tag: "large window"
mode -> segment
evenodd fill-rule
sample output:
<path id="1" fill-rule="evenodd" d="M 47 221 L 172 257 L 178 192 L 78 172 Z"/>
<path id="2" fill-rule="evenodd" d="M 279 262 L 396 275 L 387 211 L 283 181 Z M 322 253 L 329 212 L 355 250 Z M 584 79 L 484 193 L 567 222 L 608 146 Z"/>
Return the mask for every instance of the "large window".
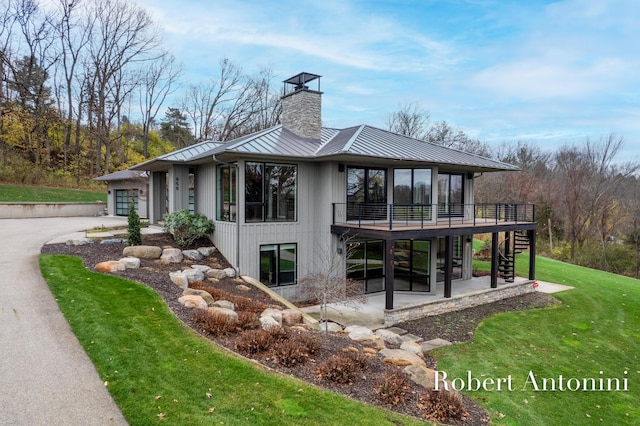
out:
<path id="1" fill-rule="evenodd" d="M 217 201 L 216 220 L 235 222 L 236 218 L 236 194 L 237 176 L 236 167 L 227 165 L 222 165 L 217 167 Z"/>
<path id="2" fill-rule="evenodd" d="M 297 276 L 297 245 L 293 243 L 285 244 L 260 245 L 260 281 L 267 286 L 283 286 L 296 284 Z"/>
<path id="3" fill-rule="evenodd" d="M 463 174 L 439 174 L 438 179 L 438 212 L 439 216 L 463 216 L 464 211 Z"/>
<path id="4" fill-rule="evenodd" d="M 361 220 L 386 219 L 387 202 L 386 183 L 386 169 L 353 167 L 348 167 L 347 174 L 347 220 Z"/>
<path id="5" fill-rule="evenodd" d="M 430 254 L 431 248 L 430 241 L 426 240 L 398 240 L 395 245 L 394 252 L 394 289 L 400 291 L 430 291 Z"/>
<path id="6" fill-rule="evenodd" d="M 247 222 L 278 221 L 296 221 L 297 167 L 293 165 L 247 162 L 245 169 L 245 214 Z"/>
<path id="7" fill-rule="evenodd" d="M 420 219 L 431 220 L 431 169 L 394 169 L 394 219 L 401 219 L 416 220 Z"/>
<path id="8" fill-rule="evenodd" d="M 384 279 L 385 275 L 384 268 L 384 241 L 380 240 L 352 240 L 348 242 L 347 255 L 347 278 L 354 280 L 359 280 L 364 282 L 364 289 L 365 293 L 369 293 L 383 291 L 385 287 Z"/>
<path id="9" fill-rule="evenodd" d="M 133 201 L 136 212 L 138 211 L 138 189 L 121 189 L 119 190 L 115 190 L 115 212 L 116 216 L 128 216 L 129 212 L 129 206 Z"/>

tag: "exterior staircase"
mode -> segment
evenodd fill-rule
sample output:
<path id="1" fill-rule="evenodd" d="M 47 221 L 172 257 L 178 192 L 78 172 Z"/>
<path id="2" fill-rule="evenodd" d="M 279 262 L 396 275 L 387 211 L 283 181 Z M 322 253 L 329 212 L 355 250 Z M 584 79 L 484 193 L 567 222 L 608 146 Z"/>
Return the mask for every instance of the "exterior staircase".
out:
<path id="1" fill-rule="evenodd" d="M 500 245 L 498 252 L 499 257 L 498 270 L 501 277 L 505 279 L 506 282 L 514 282 L 515 276 L 515 261 L 516 255 L 529 248 L 530 242 L 526 231 L 516 231 L 512 233 L 511 232 L 505 233 L 505 238 Z"/>

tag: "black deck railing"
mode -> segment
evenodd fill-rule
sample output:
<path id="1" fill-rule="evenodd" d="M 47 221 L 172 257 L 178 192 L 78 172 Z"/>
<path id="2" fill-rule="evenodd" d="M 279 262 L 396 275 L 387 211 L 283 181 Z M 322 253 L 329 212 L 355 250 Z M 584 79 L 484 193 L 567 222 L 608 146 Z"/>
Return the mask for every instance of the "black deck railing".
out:
<path id="1" fill-rule="evenodd" d="M 487 224 L 516 223 L 530 223 L 535 221 L 535 205 L 530 204 L 390 204 L 341 203 L 333 203 L 333 224 L 357 227 L 381 227 L 388 229 L 412 227 L 425 228 L 466 225 L 472 226 Z"/>

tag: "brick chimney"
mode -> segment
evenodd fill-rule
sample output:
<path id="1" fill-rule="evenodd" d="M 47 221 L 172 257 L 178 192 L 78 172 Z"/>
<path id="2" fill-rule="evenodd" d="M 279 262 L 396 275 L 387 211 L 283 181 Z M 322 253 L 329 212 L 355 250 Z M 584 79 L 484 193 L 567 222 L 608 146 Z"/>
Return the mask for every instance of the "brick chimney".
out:
<path id="1" fill-rule="evenodd" d="M 283 127 L 304 138 L 321 139 L 321 105 L 320 76 L 313 74 L 303 72 L 284 81 L 284 87 L 282 99 L 282 123 Z M 309 89 L 306 83 L 310 82 L 317 79 L 317 90 Z"/>

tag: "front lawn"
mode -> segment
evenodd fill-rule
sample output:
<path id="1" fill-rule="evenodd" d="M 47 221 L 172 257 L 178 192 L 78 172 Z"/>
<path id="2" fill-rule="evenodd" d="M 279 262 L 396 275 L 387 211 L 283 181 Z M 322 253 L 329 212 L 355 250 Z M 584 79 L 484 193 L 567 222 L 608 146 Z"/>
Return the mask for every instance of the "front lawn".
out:
<path id="1" fill-rule="evenodd" d="M 102 191 L 98 192 L 94 191 L 36 186 L 22 185 L 0 184 L 0 202 L 98 202 L 107 202 L 107 196 L 106 191 Z"/>
<path id="2" fill-rule="evenodd" d="M 555 294 L 564 304 L 558 308 L 496 315 L 480 324 L 472 341 L 439 349 L 431 353 L 438 359 L 438 370 L 447 373 L 449 379 L 462 378 L 468 383 L 468 375 L 481 380 L 512 377 L 512 390 L 472 391 L 467 394 L 489 409 L 494 424 L 558 425 L 575 424 L 638 424 L 640 420 L 640 304 L 640 281 L 633 279 L 564 263 L 541 257 L 536 258 L 536 277 L 540 280 L 573 286 L 575 289 Z M 622 390 L 625 378 L 628 391 L 583 391 L 583 378 L 601 379 L 612 378 L 612 388 L 618 383 Z M 520 255 L 517 262 L 519 275 L 526 276 L 528 272 L 528 255 Z M 560 378 L 573 389 L 579 380 L 581 390 L 559 390 Z M 551 390 L 552 380 L 547 380 L 547 391 L 542 390 L 542 378 L 553 379 L 557 390 Z M 532 379 L 536 380 L 539 390 L 535 390 Z"/>
<path id="3" fill-rule="evenodd" d="M 84 268 L 80 258 L 60 255 L 40 255 L 40 268 L 61 309 L 130 425 L 168 424 L 181 425 L 240 424 L 263 425 L 335 425 L 339 424 L 360 425 L 400 425 L 425 424 L 420 421 L 370 406 L 266 370 L 216 346 L 184 325 L 173 315 L 160 297 L 148 287 L 116 276 L 94 273 Z"/>

